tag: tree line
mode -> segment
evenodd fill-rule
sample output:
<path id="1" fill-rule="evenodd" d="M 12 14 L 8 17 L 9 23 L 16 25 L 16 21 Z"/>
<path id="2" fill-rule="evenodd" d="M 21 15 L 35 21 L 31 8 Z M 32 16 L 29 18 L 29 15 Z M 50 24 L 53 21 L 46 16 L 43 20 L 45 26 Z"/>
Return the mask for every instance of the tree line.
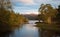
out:
<path id="1" fill-rule="evenodd" d="M 39 13 L 38 18 L 40 23 L 41 19 L 44 23 L 52 24 L 55 23 L 53 24 L 60 23 L 60 6 L 59 4 L 58 8 L 53 8 L 51 4 L 41 4 L 40 8 L 38 10 Z"/>
<path id="2" fill-rule="evenodd" d="M 12 8 L 12 5 L 10 0 L 0 0 L 0 31 L 6 31 L 12 29 L 12 27 L 16 26 L 20 26 L 18 25 L 28 22 L 28 19 L 18 13 L 15 13 Z"/>

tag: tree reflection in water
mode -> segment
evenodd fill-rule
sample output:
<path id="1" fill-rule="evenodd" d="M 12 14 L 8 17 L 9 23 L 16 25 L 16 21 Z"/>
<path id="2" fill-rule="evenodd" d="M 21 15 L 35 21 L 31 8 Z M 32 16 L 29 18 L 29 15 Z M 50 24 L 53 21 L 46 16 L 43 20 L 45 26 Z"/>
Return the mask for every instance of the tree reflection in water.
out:
<path id="1" fill-rule="evenodd" d="M 9 32 L 0 33 L 0 37 L 10 37 L 10 33 L 11 34 L 13 33 L 9 31 Z"/>

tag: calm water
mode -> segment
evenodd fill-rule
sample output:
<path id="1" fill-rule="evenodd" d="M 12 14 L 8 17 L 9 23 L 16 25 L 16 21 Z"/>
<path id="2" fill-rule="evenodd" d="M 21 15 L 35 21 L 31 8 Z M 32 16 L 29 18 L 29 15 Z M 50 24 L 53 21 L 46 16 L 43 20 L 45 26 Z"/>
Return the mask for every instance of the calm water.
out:
<path id="1" fill-rule="evenodd" d="M 39 37 L 38 28 L 33 25 L 37 25 L 34 23 L 38 21 L 37 20 L 33 20 L 33 21 L 30 20 L 28 24 L 24 24 L 21 28 L 16 29 L 11 33 L 5 36 L 8 37 Z"/>

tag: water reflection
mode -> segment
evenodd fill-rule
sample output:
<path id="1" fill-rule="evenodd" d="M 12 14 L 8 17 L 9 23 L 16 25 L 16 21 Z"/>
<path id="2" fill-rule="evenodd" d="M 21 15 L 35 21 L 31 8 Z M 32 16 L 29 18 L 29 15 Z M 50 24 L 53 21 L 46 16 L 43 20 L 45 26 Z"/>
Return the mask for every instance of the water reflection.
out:
<path id="1" fill-rule="evenodd" d="M 21 29 L 17 30 L 16 29 L 13 37 L 38 37 L 38 29 L 32 25 L 28 24 L 24 25 Z"/>
<path id="2" fill-rule="evenodd" d="M 9 37 L 11 33 L 12 34 L 13 33 L 9 31 L 8 32 L 2 33 L 0 33 L 0 37 Z"/>
<path id="3" fill-rule="evenodd" d="M 14 31 L 11 32 L 6 32 L 6 33 L 0 33 L 0 37 L 41 37 L 42 34 L 44 35 L 44 37 L 49 37 L 45 35 L 49 35 L 50 33 L 53 33 L 54 31 L 50 31 L 50 33 L 49 32 L 47 33 L 44 31 L 44 33 L 42 33 L 42 30 L 40 28 L 38 29 L 37 27 L 35 27 L 36 24 L 34 23 L 38 21 L 29 21 L 29 23 L 28 24 L 24 24 L 22 27 L 18 28 L 15 29 Z M 60 33 L 57 34 L 57 33 L 53 35 L 53 37 L 57 36 L 56 37 L 60 37 L 60 35 L 59 35 Z M 49 33 L 49 34 L 48 34 Z"/>
<path id="4" fill-rule="evenodd" d="M 16 29 L 12 32 L 6 34 L 6 32 L 3 36 L 3 33 L 1 37 L 39 37 L 38 32 L 38 28 L 33 25 L 37 25 L 34 23 L 37 21 L 29 21 L 29 24 L 25 24 L 21 27 L 23 28 L 18 28 Z"/>

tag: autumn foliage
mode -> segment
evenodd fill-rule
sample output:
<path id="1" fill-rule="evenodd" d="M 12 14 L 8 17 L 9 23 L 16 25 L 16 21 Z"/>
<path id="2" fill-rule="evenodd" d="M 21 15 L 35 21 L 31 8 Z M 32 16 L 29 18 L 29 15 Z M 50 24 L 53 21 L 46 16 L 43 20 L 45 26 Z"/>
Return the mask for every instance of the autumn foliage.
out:
<path id="1" fill-rule="evenodd" d="M 22 24 L 27 22 L 27 19 L 18 13 L 16 13 L 13 11 L 12 6 L 10 0 L 7 1 L 6 0 L 0 0 L 0 31 L 7 31 L 7 30 L 10 30 L 13 27 L 22 25 Z M 6 2 L 5 1 L 6 1 Z"/>

